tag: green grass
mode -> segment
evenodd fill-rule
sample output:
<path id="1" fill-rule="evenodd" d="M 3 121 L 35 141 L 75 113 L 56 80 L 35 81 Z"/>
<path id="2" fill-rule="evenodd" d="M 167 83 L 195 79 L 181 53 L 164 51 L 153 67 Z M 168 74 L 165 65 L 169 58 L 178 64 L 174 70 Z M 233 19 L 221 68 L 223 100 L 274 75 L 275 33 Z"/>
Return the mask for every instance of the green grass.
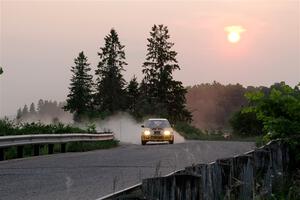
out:
<path id="1" fill-rule="evenodd" d="M 117 147 L 119 143 L 119 141 L 115 140 L 111 140 L 107 141 L 103 141 L 85 142 L 70 142 L 66 144 L 66 151 L 69 152 L 81 152 L 94 150 L 101 149 L 107 149 L 115 147 Z M 17 147 L 12 147 L 5 149 L 5 160 L 13 159 L 17 158 Z M 23 151 L 23 157 L 29 157 L 33 156 L 33 145 L 25 145 Z M 48 145 L 40 145 L 40 155 L 47 155 L 48 153 Z M 54 144 L 54 154 L 56 153 L 60 153 L 61 148 L 60 144 Z"/>
<path id="2" fill-rule="evenodd" d="M 205 132 L 197 128 L 190 124 L 184 123 L 177 123 L 174 128 L 181 135 L 186 139 L 191 140 L 212 140 L 241 141 L 247 141 L 256 142 L 258 146 L 259 145 L 263 142 L 261 136 L 245 136 L 235 135 L 231 135 L 230 138 L 225 138 L 223 132 L 219 130 L 215 131 L 205 131 Z"/>

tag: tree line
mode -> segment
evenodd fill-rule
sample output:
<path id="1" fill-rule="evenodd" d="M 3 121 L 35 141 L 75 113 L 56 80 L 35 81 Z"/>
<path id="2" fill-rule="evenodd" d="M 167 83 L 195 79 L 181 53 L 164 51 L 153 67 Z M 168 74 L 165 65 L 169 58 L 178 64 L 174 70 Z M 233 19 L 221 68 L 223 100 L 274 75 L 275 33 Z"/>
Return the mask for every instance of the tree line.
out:
<path id="1" fill-rule="evenodd" d="M 24 105 L 23 108 L 18 108 L 16 118 L 17 122 L 27 122 L 40 121 L 52 123 L 57 123 L 62 119 L 67 117 L 68 113 L 66 113 L 63 109 L 63 107 L 67 104 L 64 102 L 60 102 L 48 100 L 44 100 L 40 99 L 37 104 L 36 106 L 35 103 L 31 103 L 30 106 Z"/>
<path id="2" fill-rule="evenodd" d="M 83 51 L 79 53 L 78 57 L 74 59 L 74 66 L 71 67 L 72 76 L 69 91 L 64 109 L 74 114 L 74 120 L 78 122 L 86 117 L 91 118 L 99 117 L 103 118 L 120 111 L 124 111 L 128 112 L 138 119 L 147 116 L 165 117 L 174 122 L 182 121 L 191 122 L 191 114 L 186 107 L 186 100 L 185 95 L 187 91 L 183 86 L 182 82 L 174 80 L 172 73 L 176 70 L 181 70 L 176 58 L 177 52 L 172 49 L 174 43 L 169 41 L 170 35 L 167 26 L 161 25 L 154 25 L 150 31 L 150 35 L 148 39 L 146 59 L 141 68 L 144 77 L 139 84 L 135 76 L 127 83 L 122 73 L 127 65 L 125 53 L 125 46 L 121 44 L 119 37 L 115 29 L 111 29 L 110 33 L 104 38 L 105 43 L 98 53 L 99 58 L 99 62 L 93 76 L 91 70 L 88 60 Z"/>

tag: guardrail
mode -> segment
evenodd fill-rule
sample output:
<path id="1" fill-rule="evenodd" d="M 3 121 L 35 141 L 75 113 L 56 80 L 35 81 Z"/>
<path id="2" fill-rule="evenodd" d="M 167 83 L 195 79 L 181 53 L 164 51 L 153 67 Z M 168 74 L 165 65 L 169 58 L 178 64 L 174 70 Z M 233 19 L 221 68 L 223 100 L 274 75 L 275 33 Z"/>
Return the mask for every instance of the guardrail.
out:
<path id="1" fill-rule="evenodd" d="M 69 134 L 70 133 L 62 134 L 44 134 L 26 135 L 4 136 L 0 136 L 0 161 L 4 159 L 5 149 L 10 147 L 17 146 L 17 157 L 22 159 L 23 155 L 23 149 L 24 145 L 34 145 L 34 154 L 35 156 L 39 155 L 39 146 L 43 144 L 48 144 L 48 154 L 52 154 L 54 149 L 54 144 L 61 143 L 61 151 L 62 153 L 66 152 L 66 142 L 89 141 L 98 141 L 113 140 L 114 136 L 112 132 L 104 132 L 106 133 L 89 134 L 85 133 L 81 133 Z"/>

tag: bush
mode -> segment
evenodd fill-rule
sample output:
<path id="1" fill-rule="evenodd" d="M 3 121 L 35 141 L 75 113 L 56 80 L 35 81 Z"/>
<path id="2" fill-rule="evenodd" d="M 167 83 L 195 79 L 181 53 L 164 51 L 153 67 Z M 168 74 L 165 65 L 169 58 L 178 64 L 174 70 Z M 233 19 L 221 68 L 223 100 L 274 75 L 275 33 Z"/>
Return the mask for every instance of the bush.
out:
<path id="1" fill-rule="evenodd" d="M 182 123 L 177 123 L 174 128 L 179 133 L 186 139 L 190 139 L 209 140 L 223 140 L 224 138 L 223 133 L 219 131 L 212 133 L 211 134 L 202 132 L 201 130 L 195 127 L 188 123 L 180 122 Z"/>
<path id="2" fill-rule="evenodd" d="M 94 129 L 90 127 L 89 126 L 89 130 L 85 130 L 80 128 L 62 124 L 63 123 L 45 125 L 39 122 L 28 123 L 24 123 L 16 124 L 12 121 L 6 118 L 1 120 L 0 121 L 0 136 L 8 135 L 12 135 L 33 134 L 51 134 L 72 133 L 85 133 L 94 131 Z"/>

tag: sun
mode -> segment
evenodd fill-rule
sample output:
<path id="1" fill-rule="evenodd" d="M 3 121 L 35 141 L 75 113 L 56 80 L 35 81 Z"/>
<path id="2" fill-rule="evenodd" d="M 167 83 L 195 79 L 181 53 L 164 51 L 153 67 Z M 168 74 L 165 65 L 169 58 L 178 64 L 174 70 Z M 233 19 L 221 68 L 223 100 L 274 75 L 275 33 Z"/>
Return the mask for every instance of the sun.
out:
<path id="1" fill-rule="evenodd" d="M 227 32 L 227 38 L 230 43 L 237 43 L 239 42 L 241 38 L 240 34 L 246 31 L 246 29 L 241 26 L 228 26 L 223 29 Z"/>
<path id="2" fill-rule="evenodd" d="M 237 32 L 232 32 L 228 33 L 227 37 L 228 41 L 232 43 L 236 43 L 239 42 L 240 38 L 240 34 Z"/>

